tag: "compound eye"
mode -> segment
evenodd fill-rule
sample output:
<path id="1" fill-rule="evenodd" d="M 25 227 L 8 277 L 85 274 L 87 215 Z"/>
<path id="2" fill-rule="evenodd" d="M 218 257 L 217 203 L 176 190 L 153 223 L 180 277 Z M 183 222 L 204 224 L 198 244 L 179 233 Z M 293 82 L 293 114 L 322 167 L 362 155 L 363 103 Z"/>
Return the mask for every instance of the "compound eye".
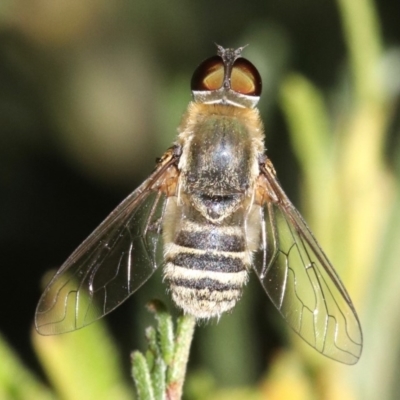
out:
<path id="1" fill-rule="evenodd" d="M 222 87 L 224 78 L 224 64 L 222 58 L 219 56 L 214 56 L 209 58 L 204 61 L 198 66 L 193 74 L 191 82 L 191 91 L 211 91 L 220 89 Z"/>
<path id="2" fill-rule="evenodd" d="M 233 65 L 231 76 L 231 89 L 236 92 L 246 95 L 253 96 L 261 96 L 262 84 L 261 77 L 257 69 L 251 62 L 244 58 L 238 58 Z"/>

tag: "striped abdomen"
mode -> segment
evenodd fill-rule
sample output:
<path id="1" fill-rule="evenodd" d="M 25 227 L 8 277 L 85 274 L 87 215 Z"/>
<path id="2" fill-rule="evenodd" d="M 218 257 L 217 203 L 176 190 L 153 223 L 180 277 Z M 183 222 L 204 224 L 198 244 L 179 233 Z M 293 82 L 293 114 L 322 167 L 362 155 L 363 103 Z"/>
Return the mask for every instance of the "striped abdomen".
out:
<path id="1" fill-rule="evenodd" d="M 220 315 L 233 307 L 241 296 L 242 289 L 248 278 L 247 269 L 250 263 L 249 255 L 246 251 L 246 244 L 242 226 L 222 226 L 214 225 L 209 222 L 200 223 L 185 219 L 175 236 L 174 243 L 165 243 L 165 262 L 164 277 L 169 284 L 174 302 L 187 313 L 199 318 L 208 318 Z"/>

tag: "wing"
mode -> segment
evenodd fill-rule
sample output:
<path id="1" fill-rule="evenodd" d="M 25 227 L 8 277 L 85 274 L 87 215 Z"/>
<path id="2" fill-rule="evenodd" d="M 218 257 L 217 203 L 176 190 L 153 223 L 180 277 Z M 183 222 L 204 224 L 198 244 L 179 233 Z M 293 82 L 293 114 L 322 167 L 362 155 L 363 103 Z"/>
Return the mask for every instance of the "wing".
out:
<path id="1" fill-rule="evenodd" d="M 263 287 L 274 304 L 289 324 L 304 340 L 321 353 L 335 360 L 348 364 L 355 364 L 361 355 L 362 347 L 362 331 L 356 312 L 349 296 L 340 279 L 301 216 L 288 199 L 276 179 L 272 165 L 268 162 L 261 167 L 259 191 L 264 189 L 264 201 L 260 201 L 261 241 L 262 245 L 254 261 L 254 267 Z"/>
<path id="2" fill-rule="evenodd" d="M 168 189 L 175 181 L 177 157 L 171 148 L 170 154 L 166 153 L 151 176 L 115 209 L 97 229 L 83 242 L 61 267 L 52 279 L 41 297 L 36 310 L 35 319 L 36 328 L 39 333 L 45 335 L 57 334 L 78 329 L 104 316 L 118 306 L 142 285 L 155 271 L 162 252 L 159 243 L 161 222 L 168 195 Z"/>

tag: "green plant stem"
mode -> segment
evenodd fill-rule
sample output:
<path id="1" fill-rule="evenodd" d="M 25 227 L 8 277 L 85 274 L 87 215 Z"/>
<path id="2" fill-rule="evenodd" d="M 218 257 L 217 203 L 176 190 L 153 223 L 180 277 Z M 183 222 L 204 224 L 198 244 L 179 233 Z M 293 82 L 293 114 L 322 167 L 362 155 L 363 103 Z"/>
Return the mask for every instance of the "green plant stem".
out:
<path id="1" fill-rule="evenodd" d="M 132 355 L 132 374 L 135 381 L 138 398 L 141 400 L 155 400 L 153 387 L 151 381 L 150 373 L 148 365 L 145 358 L 139 351 L 135 351 Z"/>
<path id="2" fill-rule="evenodd" d="M 178 318 L 174 357 L 169 370 L 167 384 L 167 398 L 170 400 L 181 400 L 183 384 L 185 379 L 186 370 L 190 348 L 192 341 L 196 321 L 193 316 L 185 315 Z"/>
<path id="3" fill-rule="evenodd" d="M 357 100 L 362 102 L 366 100 L 381 101 L 384 96 L 382 84 L 379 78 L 378 67 L 382 52 L 382 43 L 380 25 L 374 2 L 373 0 L 337 0 L 343 26 L 345 40 L 348 46 L 352 72 L 355 85 Z"/>
<path id="4" fill-rule="evenodd" d="M 319 206 L 323 204 L 329 208 L 334 195 L 332 186 L 326 183 L 332 181 L 332 138 L 330 127 L 329 114 L 324 101 L 323 95 L 320 90 L 304 77 L 298 74 L 291 73 L 284 81 L 281 87 L 280 96 L 281 105 L 288 123 L 292 147 L 300 163 L 302 170 L 304 185 L 302 203 L 307 219 L 320 240 L 324 243 L 329 243 L 329 234 L 332 223 L 332 213 L 327 213 L 326 208 Z M 323 184 L 324 190 L 320 190 Z"/>
<path id="5" fill-rule="evenodd" d="M 177 400 L 181 399 L 187 364 L 196 321 L 194 317 L 190 316 L 181 316 L 177 322 L 175 335 L 172 317 L 163 303 L 157 300 L 154 300 L 147 305 L 149 310 L 154 313 L 157 321 L 157 328 L 150 327 L 146 329 L 146 338 L 148 342 L 148 349 L 145 357 L 142 353 L 135 351 L 132 356 L 132 374 L 136 385 L 138 398 L 140 400 Z"/>
<path id="6" fill-rule="evenodd" d="M 148 307 L 151 312 L 154 312 L 158 323 L 158 329 L 157 327 L 158 335 L 159 346 L 161 353 L 161 355 L 165 363 L 168 365 L 170 364 L 173 357 L 174 351 L 174 330 L 172 318 L 165 305 L 160 301 L 158 300 L 154 300 L 148 304 Z"/>

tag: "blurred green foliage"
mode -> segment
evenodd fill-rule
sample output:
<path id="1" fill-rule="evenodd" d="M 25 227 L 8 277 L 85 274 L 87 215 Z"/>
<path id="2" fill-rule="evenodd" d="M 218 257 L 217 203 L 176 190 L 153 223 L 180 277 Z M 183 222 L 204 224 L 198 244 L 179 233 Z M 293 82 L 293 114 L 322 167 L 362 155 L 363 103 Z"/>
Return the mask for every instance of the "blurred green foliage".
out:
<path id="1" fill-rule="evenodd" d="M 288 193 L 300 209 L 342 278 L 358 310 L 365 335 L 364 352 L 357 366 L 349 367 L 326 360 L 288 331 L 255 281 L 251 282 L 235 311 L 216 322 L 197 328 L 185 391 L 187 400 L 258 399 L 396 400 L 400 389 L 397 377 L 400 361 L 400 274 L 398 270 L 400 232 L 399 137 L 400 49 L 396 29 L 400 9 L 396 0 L 340 0 L 328 2 L 283 0 L 214 2 L 154 1 L 133 1 L 109 2 L 105 0 L 56 2 L 17 0 L 0 5 L 0 221 L 2 304 L 1 329 L 8 339 L 0 338 L 0 399 L 131 399 L 134 391 L 127 372 L 130 350 L 141 348 L 146 320 L 143 304 L 166 291 L 159 276 L 135 295 L 136 301 L 127 315 L 118 318 L 111 335 L 101 321 L 81 331 L 54 337 L 40 337 L 30 329 L 41 274 L 58 264 L 123 196 L 150 173 L 155 160 L 174 139 L 179 118 L 190 99 L 189 81 L 196 64 L 214 52 L 213 41 L 232 47 L 250 43 L 245 54 L 261 71 L 264 87 L 260 108 L 264 118 L 268 152 Z M 27 343 L 31 338 L 40 367 Z"/>

